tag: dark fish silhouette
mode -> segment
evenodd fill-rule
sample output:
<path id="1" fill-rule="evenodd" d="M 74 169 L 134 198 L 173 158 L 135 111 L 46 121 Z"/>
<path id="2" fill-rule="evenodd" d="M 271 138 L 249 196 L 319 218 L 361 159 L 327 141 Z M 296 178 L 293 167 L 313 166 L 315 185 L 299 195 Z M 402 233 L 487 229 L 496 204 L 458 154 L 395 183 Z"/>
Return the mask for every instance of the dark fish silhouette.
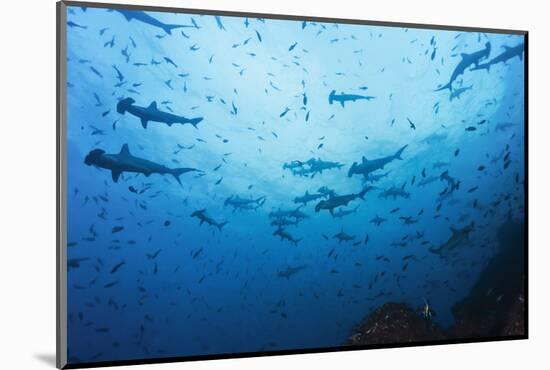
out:
<path id="1" fill-rule="evenodd" d="M 200 221 L 200 226 L 204 223 L 217 227 L 221 232 L 223 227 L 226 223 L 227 225 L 228 221 L 220 222 L 218 222 L 206 215 L 206 209 L 202 209 L 193 212 L 190 217 L 195 217 L 199 219 Z"/>
<path id="2" fill-rule="evenodd" d="M 104 151 L 100 149 L 94 149 L 87 155 L 84 162 L 88 165 L 92 165 L 101 168 L 111 170 L 113 182 L 117 182 L 122 172 L 140 173 L 149 176 L 154 173 L 163 175 L 168 174 L 173 175 L 177 182 L 181 184 L 179 176 L 185 173 L 193 171 L 201 171 L 193 168 L 176 168 L 172 169 L 148 160 L 133 156 L 129 150 L 128 144 L 124 144 L 121 149 L 120 153 L 116 154 L 108 154 Z"/>
<path id="3" fill-rule="evenodd" d="M 356 194 L 350 194 L 339 196 L 335 195 L 331 195 L 327 200 L 323 200 L 318 203 L 315 207 L 315 212 L 318 212 L 323 209 L 329 210 L 332 216 L 334 214 L 334 209 L 338 207 L 348 205 L 352 201 L 358 198 L 364 199 L 364 197 L 368 190 L 372 190 L 372 187 L 365 187 L 363 190 Z"/>
<path id="4" fill-rule="evenodd" d="M 184 124 L 190 124 L 196 128 L 198 124 L 204 119 L 200 117 L 190 119 L 185 117 L 165 112 L 159 110 L 155 101 L 154 101 L 147 107 L 142 107 L 132 104 L 136 101 L 131 98 L 126 98 L 118 102 L 117 107 L 117 112 L 121 114 L 128 112 L 136 117 L 140 118 L 142 126 L 146 129 L 149 121 L 164 123 L 170 126 L 175 123 Z"/>
<path id="5" fill-rule="evenodd" d="M 470 54 L 464 53 L 461 54 L 461 60 L 454 70 L 448 83 L 435 90 L 435 91 L 439 91 L 447 89 L 452 92 L 452 84 L 459 76 L 463 74 L 466 69 L 474 64 L 474 68 L 479 66 L 480 62 L 488 57 L 490 53 L 491 49 L 491 45 L 488 41 L 485 45 L 485 49 L 480 50 Z"/>
<path id="6" fill-rule="evenodd" d="M 185 27 L 184 25 L 166 24 L 162 22 L 148 14 L 144 11 L 131 10 L 119 9 L 115 9 L 125 17 L 127 21 L 136 20 L 155 27 L 160 28 L 166 32 L 166 33 L 171 35 L 171 32 L 173 29 Z"/>
<path id="7" fill-rule="evenodd" d="M 505 63 L 509 60 L 514 59 L 512 58 L 517 57 L 521 60 L 523 60 L 524 46 L 524 42 L 513 47 L 503 45 L 503 47 L 506 50 L 500 54 L 486 63 L 480 64 L 472 68 L 472 70 L 485 69 L 489 71 L 490 67 L 499 63 Z"/>
<path id="8" fill-rule="evenodd" d="M 293 275 L 299 272 L 307 267 L 307 265 L 298 265 L 300 266 L 296 266 L 292 267 L 293 266 L 288 266 L 285 270 L 281 271 L 278 272 L 277 276 L 279 277 L 283 277 L 287 279 L 288 279 Z"/>
<path id="9" fill-rule="evenodd" d="M 352 94 L 346 94 L 342 92 L 342 93 L 338 95 L 336 94 L 336 90 L 332 90 L 330 94 L 329 95 L 329 104 L 333 104 L 333 102 L 339 102 L 343 108 L 345 106 L 345 102 L 349 101 L 366 100 L 368 101 L 374 99 L 376 98 L 373 96 L 367 96 Z"/>
<path id="10" fill-rule="evenodd" d="M 350 168 L 348 172 L 348 178 L 355 174 L 361 174 L 366 178 L 370 173 L 382 168 L 383 170 L 384 166 L 397 159 L 402 160 L 401 155 L 408 145 L 405 145 L 396 152 L 395 154 L 388 156 L 370 160 L 363 156 L 361 163 L 354 162 Z"/>

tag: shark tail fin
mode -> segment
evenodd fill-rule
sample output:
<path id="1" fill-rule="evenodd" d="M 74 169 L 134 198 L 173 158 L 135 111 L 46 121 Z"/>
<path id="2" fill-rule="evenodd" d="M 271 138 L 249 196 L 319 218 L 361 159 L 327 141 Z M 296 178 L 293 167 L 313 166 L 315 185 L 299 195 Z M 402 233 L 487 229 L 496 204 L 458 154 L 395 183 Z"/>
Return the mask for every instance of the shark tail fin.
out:
<path id="1" fill-rule="evenodd" d="M 227 224 L 228 222 L 229 221 L 224 221 L 226 222 L 223 222 L 217 225 L 217 226 L 220 232 L 221 231 L 222 231 L 223 226 Z"/>
<path id="2" fill-rule="evenodd" d="M 171 33 L 172 29 L 181 28 L 184 26 L 182 25 L 166 24 L 162 26 L 163 30 L 168 34 L 171 35 Z"/>
<path id="3" fill-rule="evenodd" d="M 130 98 L 126 98 L 121 100 L 117 103 L 117 112 L 121 114 L 124 114 L 128 109 L 135 101 L 134 99 Z"/>
<path id="4" fill-rule="evenodd" d="M 171 173 L 179 184 L 182 185 L 179 176 L 185 173 L 195 171 L 200 171 L 200 170 L 193 168 L 176 168 L 171 171 Z"/>
<path id="5" fill-rule="evenodd" d="M 203 117 L 198 117 L 196 118 L 188 119 L 185 123 L 190 123 L 195 128 L 197 128 L 197 126 L 203 119 Z"/>
<path id="6" fill-rule="evenodd" d="M 395 153 L 394 156 L 397 159 L 402 160 L 401 155 L 406 148 L 407 148 L 408 144 L 406 144 Z"/>
<path id="7" fill-rule="evenodd" d="M 297 246 L 298 244 L 302 239 L 303 238 L 298 238 L 300 239 L 296 239 L 294 242 L 294 245 Z"/>
<path id="8" fill-rule="evenodd" d="M 433 91 L 441 91 L 447 89 L 450 91 L 452 91 L 452 82 L 449 82 L 449 83 L 438 88 Z"/>

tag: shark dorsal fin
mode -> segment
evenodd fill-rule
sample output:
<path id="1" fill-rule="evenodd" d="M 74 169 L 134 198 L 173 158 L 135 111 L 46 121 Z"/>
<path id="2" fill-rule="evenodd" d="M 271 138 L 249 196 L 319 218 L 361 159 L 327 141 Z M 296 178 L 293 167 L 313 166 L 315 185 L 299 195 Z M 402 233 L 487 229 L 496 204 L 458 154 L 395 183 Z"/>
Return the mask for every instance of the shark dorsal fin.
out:
<path id="1" fill-rule="evenodd" d="M 362 163 L 364 163 L 368 161 L 366 157 L 364 156 L 362 156 Z"/>
<path id="2" fill-rule="evenodd" d="M 462 53 L 460 54 L 462 58 L 463 59 L 464 59 L 468 57 L 470 55 L 466 53 Z"/>
<path id="3" fill-rule="evenodd" d="M 128 144 L 124 144 L 121 149 L 119 156 L 126 157 L 132 156 L 131 155 L 129 149 L 129 148 Z"/>
<path id="4" fill-rule="evenodd" d="M 309 195 L 308 189 L 307 191 L 306 189 L 305 195 Z"/>
<path id="5" fill-rule="evenodd" d="M 459 231 L 459 230 L 453 227 L 450 227 L 450 231 L 451 230 L 453 234 L 457 234 Z"/>
<path id="6" fill-rule="evenodd" d="M 513 48 L 511 47 L 506 45 L 502 45 L 503 48 L 507 51 Z"/>
<path id="7" fill-rule="evenodd" d="M 149 109 L 155 109 L 155 110 L 157 109 L 157 105 L 156 101 L 152 101 L 148 108 Z"/>

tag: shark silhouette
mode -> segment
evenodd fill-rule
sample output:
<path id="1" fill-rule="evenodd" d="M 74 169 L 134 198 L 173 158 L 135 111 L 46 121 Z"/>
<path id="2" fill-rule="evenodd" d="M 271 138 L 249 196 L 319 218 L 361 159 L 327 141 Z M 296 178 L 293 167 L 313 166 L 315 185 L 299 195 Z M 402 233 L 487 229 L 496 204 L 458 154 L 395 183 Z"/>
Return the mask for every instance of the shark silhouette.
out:
<path id="1" fill-rule="evenodd" d="M 131 98 L 125 98 L 118 102 L 117 107 L 117 112 L 121 114 L 128 112 L 136 117 L 140 118 L 142 126 L 146 129 L 149 121 L 164 123 L 170 126 L 175 123 L 184 124 L 188 123 L 192 125 L 196 128 L 198 124 L 204 119 L 200 117 L 190 119 L 185 117 L 161 111 L 157 108 L 157 104 L 154 100 L 148 107 L 142 107 L 132 104 L 136 101 Z"/>
<path id="2" fill-rule="evenodd" d="M 288 279 L 293 275 L 299 272 L 307 267 L 307 265 L 300 265 L 296 266 L 288 266 L 285 270 L 277 272 L 277 276 L 279 277 Z"/>
<path id="3" fill-rule="evenodd" d="M 133 156 L 129 150 L 128 144 L 124 144 L 121 149 L 120 153 L 116 154 L 107 154 L 103 149 L 95 149 L 89 152 L 84 161 L 88 165 L 92 165 L 101 168 L 111 170 L 112 174 L 112 180 L 117 183 L 120 176 L 123 172 L 142 173 L 147 177 L 154 173 L 161 174 L 171 174 L 177 181 L 181 185 L 179 176 L 185 173 L 193 171 L 201 171 L 193 168 L 176 168 L 172 169 L 148 160 Z"/>
<path id="4" fill-rule="evenodd" d="M 371 96 L 367 96 L 352 94 L 346 94 L 342 92 L 340 95 L 336 94 L 336 90 L 332 90 L 329 96 L 328 101 L 329 99 L 329 104 L 333 104 L 335 101 L 340 103 L 343 108 L 345 106 L 345 102 L 349 101 L 366 100 L 368 101 L 373 99 L 376 97 Z"/>
<path id="5" fill-rule="evenodd" d="M 298 243 L 303 239 L 301 238 L 297 238 L 299 239 L 294 238 L 290 233 L 283 229 L 284 228 L 279 227 L 272 235 L 281 237 L 280 238 L 280 240 L 288 240 L 288 241 L 298 247 Z"/>
<path id="6" fill-rule="evenodd" d="M 366 159 L 366 157 L 362 156 L 362 162 L 360 163 L 354 162 L 350 168 L 348 172 L 348 178 L 355 174 L 361 174 L 366 177 L 371 173 L 379 169 L 383 169 L 385 165 L 389 164 L 391 162 L 396 159 L 402 160 L 401 155 L 408 145 L 403 145 L 395 154 L 388 156 L 371 160 Z"/>
<path id="7" fill-rule="evenodd" d="M 189 216 L 191 217 L 195 217 L 199 219 L 200 221 L 200 226 L 204 223 L 217 227 L 221 232 L 223 227 L 226 223 L 227 225 L 228 221 L 220 222 L 218 222 L 213 219 L 206 214 L 206 209 L 202 209 L 200 210 L 195 211 Z"/>
<path id="8" fill-rule="evenodd" d="M 441 257 L 445 259 L 458 247 L 467 243 L 469 239 L 469 234 L 473 231 L 474 227 L 474 223 L 473 222 L 468 225 L 462 228 L 457 229 L 457 228 L 450 227 L 452 234 L 448 240 L 438 247 L 437 248 L 433 247 L 428 250 L 436 255 L 437 253 Z"/>
<path id="9" fill-rule="evenodd" d="M 452 92 L 452 85 L 455 80 L 461 75 L 462 75 L 467 68 L 473 65 L 476 67 L 478 67 L 481 61 L 489 57 L 491 50 L 491 45 L 488 41 L 485 45 L 485 48 L 470 54 L 466 53 L 461 53 L 461 60 L 455 68 L 448 83 L 434 91 L 439 91 L 447 89 Z"/>
<path id="10" fill-rule="evenodd" d="M 160 28 L 166 32 L 166 33 L 171 35 L 171 31 L 176 28 L 191 27 L 189 26 L 170 24 L 166 24 L 162 22 L 143 11 L 115 9 L 125 17 L 127 21 L 131 21 L 133 19 L 155 27 Z"/>
<path id="11" fill-rule="evenodd" d="M 474 70 L 485 69 L 489 72 L 490 67 L 499 63 L 505 63 L 509 60 L 514 59 L 512 58 L 517 57 L 521 60 L 523 60 L 524 47 L 524 42 L 512 47 L 503 44 L 504 51 L 500 54 L 486 63 L 480 64 L 471 69 Z"/>
<path id="12" fill-rule="evenodd" d="M 352 201 L 358 198 L 363 199 L 365 195 L 368 191 L 372 189 L 372 187 L 365 187 L 363 190 L 356 194 L 355 193 L 344 195 L 339 196 L 335 195 L 331 195 L 327 200 L 323 200 L 318 203 L 315 207 L 315 212 L 318 212 L 323 209 L 329 210 L 330 214 L 334 216 L 334 209 L 341 206 L 346 206 Z"/>

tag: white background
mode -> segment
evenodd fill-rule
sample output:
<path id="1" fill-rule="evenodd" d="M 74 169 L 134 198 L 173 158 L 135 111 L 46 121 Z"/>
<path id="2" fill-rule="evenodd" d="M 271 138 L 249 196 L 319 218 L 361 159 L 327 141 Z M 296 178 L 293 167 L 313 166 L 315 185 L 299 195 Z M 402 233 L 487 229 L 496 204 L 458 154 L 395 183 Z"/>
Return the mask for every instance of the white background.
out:
<path id="1" fill-rule="evenodd" d="M 0 28 L 0 91 L 3 99 L 0 108 L 0 276 L 0 369 L 29 369 L 54 368 L 55 346 L 55 33 L 55 0 L 12 0 L 2 2 Z M 273 0 L 268 1 L 236 0 L 228 1 L 126 0 L 136 4 L 348 18 L 517 29 L 529 30 L 530 110 L 529 185 L 530 339 L 521 341 L 305 355 L 143 366 L 139 369 L 257 369 L 306 368 L 329 369 L 337 368 L 380 369 L 487 369 L 548 368 L 550 319 L 548 211 L 550 186 L 548 173 L 550 153 L 549 86 L 550 35 L 547 17 L 549 13 L 545 1 L 471 0 L 450 1 L 434 0 L 371 1 Z"/>

